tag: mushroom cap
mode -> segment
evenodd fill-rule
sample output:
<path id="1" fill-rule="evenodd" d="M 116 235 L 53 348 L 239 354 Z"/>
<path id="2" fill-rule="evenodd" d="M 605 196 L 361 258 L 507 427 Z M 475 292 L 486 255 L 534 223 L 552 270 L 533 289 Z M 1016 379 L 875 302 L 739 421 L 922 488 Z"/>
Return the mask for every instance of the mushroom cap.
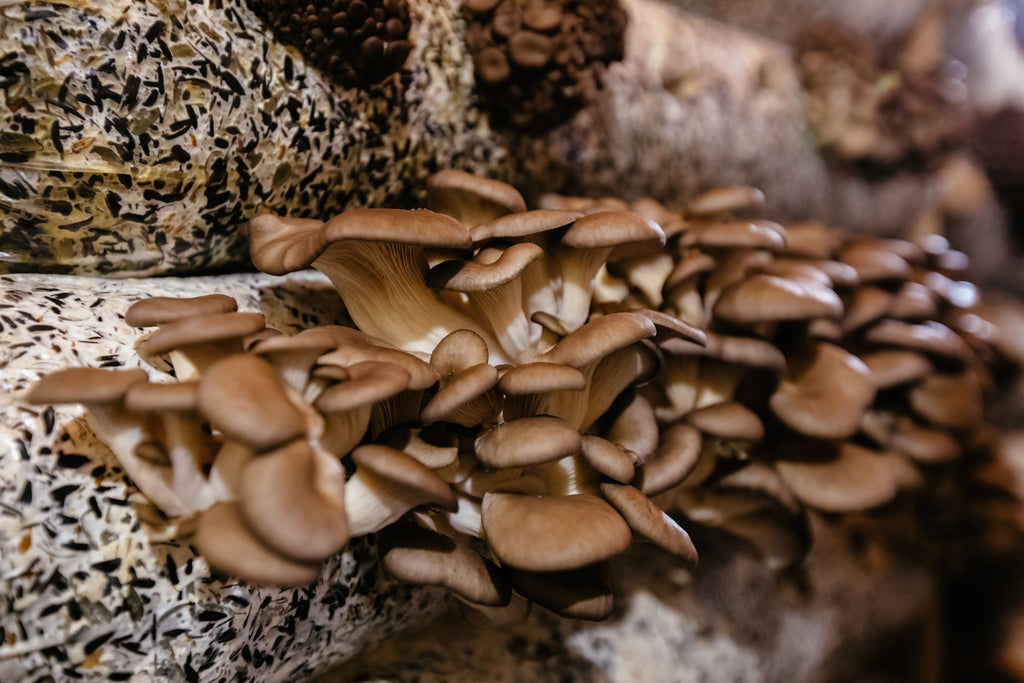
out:
<path id="1" fill-rule="evenodd" d="M 816 343 L 806 352 L 790 360 L 789 375 L 778 387 L 768 401 L 773 413 L 789 427 L 807 436 L 824 439 L 844 439 L 855 433 L 860 426 L 864 413 L 874 400 L 876 391 L 869 369 L 859 358 L 831 343 Z"/>
<path id="2" fill-rule="evenodd" d="M 851 332 L 879 319 L 887 314 L 893 302 L 893 294 L 881 288 L 872 286 L 862 286 L 857 289 L 849 300 L 842 322 L 842 327 L 845 332 Z"/>
<path id="3" fill-rule="evenodd" d="M 764 192 L 755 187 L 744 185 L 733 185 L 713 188 L 702 193 L 686 204 L 685 213 L 689 215 L 708 215 L 726 212 L 732 212 L 762 206 L 765 202 Z"/>
<path id="4" fill-rule="evenodd" d="M 504 372 L 496 385 L 502 393 L 509 396 L 519 396 L 546 393 L 554 391 L 583 391 L 587 385 L 586 376 L 577 368 L 555 363 L 538 361 L 518 365 Z"/>
<path id="5" fill-rule="evenodd" d="M 609 504 L 596 496 L 581 494 L 560 497 L 499 492 L 493 490 L 483 495 L 482 518 L 486 537 L 495 555 L 503 564 L 528 571 L 545 572 L 575 569 L 608 559 L 628 549 L 632 536 L 629 526 Z"/>
<path id="6" fill-rule="evenodd" d="M 393 448 L 378 444 L 365 444 L 353 450 L 351 456 L 359 471 L 385 480 L 407 492 L 420 501 L 418 505 L 436 505 L 454 512 L 458 506 L 455 496 L 448 483 L 441 479 L 432 471 L 413 457 Z"/>
<path id="7" fill-rule="evenodd" d="M 451 169 L 441 171 L 430 176 L 427 180 L 427 204 L 431 210 L 454 217 L 470 228 L 499 216 L 527 210 L 526 203 L 519 191 L 507 183 L 491 179 L 481 178 L 463 171 Z"/>
<path id="8" fill-rule="evenodd" d="M 345 341 L 340 341 L 337 348 L 319 357 L 317 362 L 322 366 L 348 368 L 360 363 L 369 361 L 387 363 L 399 366 L 409 373 L 410 377 L 409 389 L 415 391 L 423 390 L 438 382 L 438 372 L 427 362 L 415 356 L 355 330 L 344 328 L 337 329 L 351 332 L 357 335 Z"/>
<path id="9" fill-rule="evenodd" d="M 636 472 L 636 467 L 633 460 L 623 447 L 607 439 L 592 435 L 586 435 L 582 437 L 580 451 L 584 460 L 597 472 L 617 482 L 628 483 L 634 479 Z"/>
<path id="10" fill-rule="evenodd" d="M 618 312 L 594 318 L 558 342 L 541 360 L 558 363 L 578 368 L 583 367 L 597 361 L 615 351 L 643 339 L 654 336 L 657 330 L 654 324 L 644 315 L 632 312 Z"/>
<path id="11" fill-rule="evenodd" d="M 480 363 L 459 372 L 451 377 L 423 407 L 420 414 L 421 421 L 426 425 L 443 420 L 454 421 L 461 424 L 467 420 L 455 413 L 477 399 L 482 399 L 498 382 L 498 372 L 496 368 L 486 363 Z M 473 410 L 472 423 L 463 426 L 473 426 L 479 416 Z M 490 412 L 489 407 L 480 407 L 486 412 Z"/>
<path id="12" fill-rule="evenodd" d="M 816 281 L 803 279 L 787 279 L 764 274 L 755 274 L 725 288 L 714 305 L 714 314 L 721 319 L 736 323 L 747 324 L 819 318 L 840 318 L 843 312 L 842 301 L 832 289 Z"/>
<path id="13" fill-rule="evenodd" d="M 434 367 L 444 383 L 459 373 L 475 366 L 488 363 L 489 350 L 485 341 L 479 334 L 467 329 L 459 329 L 451 332 L 440 341 L 431 353 L 430 364 Z"/>
<path id="14" fill-rule="evenodd" d="M 934 371 L 934 366 L 925 356 L 914 351 L 899 349 L 884 349 L 865 355 L 861 358 L 871 373 L 871 377 L 876 389 L 880 390 L 915 381 L 924 377 Z"/>
<path id="15" fill-rule="evenodd" d="M 397 579 L 419 585 L 443 586 L 472 603 L 494 606 L 503 606 L 509 603 L 512 591 L 508 581 L 497 565 L 444 535 L 409 522 L 400 522 L 380 531 L 380 557 L 387 570 Z"/>
<path id="16" fill-rule="evenodd" d="M 538 209 L 529 211 L 523 211 L 505 215 L 472 227 L 471 232 L 473 240 L 476 245 L 491 239 L 510 239 L 525 238 L 569 225 L 585 214 L 573 211 L 566 211 L 555 209 Z"/>
<path id="17" fill-rule="evenodd" d="M 238 339 L 241 350 L 241 338 L 264 329 L 266 322 L 264 315 L 250 312 L 230 312 L 191 316 L 177 319 L 160 327 L 150 335 L 146 341 L 146 350 L 151 353 L 158 354 L 198 345 Z"/>
<path id="18" fill-rule="evenodd" d="M 666 428 L 660 436 L 658 450 L 653 458 L 649 459 L 638 471 L 636 484 L 646 495 L 651 496 L 669 490 L 684 480 L 697 464 L 701 452 L 702 440 L 700 431 L 695 427 L 684 422 L 677 422 Z"/>
<path id="19" fill-rule="evenodd" d="M 539 246 L 530 242 L 522 242 L 511 245 L 502 251 L 499 257 L 492 262 L 486 263 L 475 260 L 450 260 L 444 261 L 435 266 L 427 273 L 426 282 L 429 287 L 448 291 L 469 292 L 487 291 L 499 287 L 516 279 L 532 263 L 544 255 L 544 250 Z"/>
<path id="20" fill-rule="evenodd" d="M 751 221 L 728 221 L 696 224 L 692 224 L 690 230 L 684 233 L 681 242 L 686 245 L 695 244 L 707 248 L 725 248 L 729 249 L 742 248 L 764 249 L 772 251 L 781 251 L 786 245 L 786 231 L 780 224 L 765 220 L 755 220 Z"/>
<path id="21" fill-rule="evenodd" d="M 306 440 L 298 439 L 274 451 L 251 459 L 242 471 L 239 486 L 240 509 L 248 527 L 270 548 L 293 559 L 306 562 L 319 561 L 343 548 L 350 536 L 343 500 L 344 470 L 332 456 L 326 456 L 326 463 L 319 458 L 311 445 Z"/>
<path id="22" fill-rule="evenodd" d="M 843 239 L 843 232 L 814 221 L 786 224 L 787 236 L 787 245 L 784 253 L 791 255 L 817 259 L 832 259 L 838 252 L 842 245 Z"/>
<path id="23" fill-rule="evenodd" d="M 691 563 L 697 563 L 697 551 L 686 531 L 638 489 L 630 485 L 611 482 L 603 482 L 599 485 L 602 494 L 623 517 L 634 532 L 641 537 L 673 555 Z"/>
<path id="24" fill-rule="evenodd" d="M 130 386 L 148 380 L 148 374 L 142 368 L 116 369 L 85 367 L 73 367 L 50 373 L 40 378 L 32 387 L 26 397 L 28 402 L 35 405 L 72 403 L 93 404 L 115 403 L 121 400 Z"/>
<path id="25" fill-rule="evenodd" d="M 778 460 L 775 465 L 784 482 L 795 495 L 808 506 L 828 512 L 851 513 L 873 508 L 891 501 L 898 492 L 899 488 L 886 454 L 877 452 L 849 442 L 842 442 L 833 456 L 818 460 Z"/>
<path id="26" fill-rule="evenodd" d="M 865 332 L 864 340 L 871 343 L 921 351 L 937 356 L 964 361 L 971 360 L 973 353 L 962 337 L 946 326 L 936 321 L 927 321 L 915 324 L 897 320 L 887 319 L 875 324 Z"/>
<path id="27" fill-rule="evenodd" d="M 614 603 L 612 591 L 600 578 L 594 568 L 588 568 L 559 572 L 531 572 L 512 569 L 506 570 L 514 589 L 525 598 L 565 618 L 597 621 L 605 619 L 611 615 Z"/>
<path id="28" fill-rule="evenodd" d="M 889 280 L 903 280 L 909 278 L 911 274 L 911 266 L 905 258 L 891 249 L 888 244 L 883 241 L 875 239 L 861 239 L 849 243 L 841 250 L 838 260 L 851 266 L 857 271 L 861 283 L 871 283 Z"/>
<path id="29" fill-rule="evenodd" d="M 244 522 L 239 505 L 235 502 L 219 502 L 199 514 L 193 542 L 201 555 L 214 569 L 257 584 L 280 587 L 310 584 L 320 576 L 322 563 L 305 563 L 288 558 L 271 550 L 256 538 Z"/>
<path id="30" fill-rule="evenodd" d="M 268 214 L 252 219 L 249 230 L 250 254 L 255 266 L 263 272 L 278 275 L 310 267 L 330 244 L 345 240 L 398 243 L 427 247 L 468 249 L 473 245 L 468 231 L 463 224 L 449 216 L 424 209 L 407 210 L 399 209 L 347 209 L 325 223 L 303 219 L 281 218 Z"/>
<path id="31" fill-rule="evenodd" d="M 608 248 L 639 243 L 665 245 L 665 236 L 660 226 L 653 221 L 631 211 L 604 211 L 583 216 L 575 221 L 565 232 L 560 241 L 562 245 L 576 249 L 593 249 Z"/>
<path id="32" fill-rule="evenodd" d="M 977 374 L 971 368 L 967 368 L 957 374 L 938 373 L 930 374 L 909 390 L 908 399 L 913 410 L 932 424 L 952 428 L 968 428 L 978 425 L 983 418 L 982 386 Z"/>
<path id="33" fill-rule="evenodd" d="M 757 414 L 743 404 L 733 401 L 728 401 L 711 405 L 692 411 L 685 416 L 686 422 L 696 427 L 702 432 L 714 437 L 756 441 L 761 440 L 764 436 L 764 426 Z"/>
<path id="34" fill-rule="evenodd" d="M 579 452 L 581 447 L 581 436 L 567 421 L 557 417 L 541 415 L 524 417 L 500 424 L 481 432 L 475 440 L 475 453 L 482 466 L 490 468 L 526 467 L 556 460 Z"/>
<path id="35" fill-rule="evenodd" d="M 325 414 L 340 413 L 376 403 L 408 389 L 411 381 L 409 372 L 396 364 L 374 361 L 365 361 L 346 367 L 348 379 L 328 387 L 321 392 L 314 404 L 319 411 Z"/>
<path id="36" fill-rule="evenodd" d="M 125 312 L 125 323 L 132 327 L 148 327 L 162 325 L 184 317 L 217 313 L 233 312 L 237 310 L 237 302 L 231 297 L 219 293 L 188 298 L 164 297 L 151 297 L 134 302 Z"/>
<path id="37" fill-rule="evenodd" d="M 208 419 L 213 427 L 221 431 L 230 439 L 239 441 L 259 451 L 276 447 L 302 436 L 307 430 L 307 419 L 303 412 L 290 401 L 284 379 L 270 364 L 258 357 L 248 354 L 234 354 L 212 364 L 199 380 L 198 403 L 200 413 Z"/>
<path id="38" fill-rule="evenodd" d="M 131 385 L 125 393 L 125 407 L 130 410 L 141 412 L 180 411 L 187 411 L 196 410 L 198 403 L 198 381 L 163 383 L 139 382 Z"/>

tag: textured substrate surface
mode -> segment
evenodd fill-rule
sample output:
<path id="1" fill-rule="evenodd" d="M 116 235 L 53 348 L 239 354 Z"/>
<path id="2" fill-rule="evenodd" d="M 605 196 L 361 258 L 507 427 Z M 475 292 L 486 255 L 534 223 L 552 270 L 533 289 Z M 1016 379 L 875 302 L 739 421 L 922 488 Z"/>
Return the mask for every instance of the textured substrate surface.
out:
<path id="1" fill-rule="evenodd" d="M 213 575 L 177 529 L 171 528 L 128 481 L 109 451 L 92 436 L 78 406 L 52 409 L 26 405 L 23 392 L 41 374 L 71 365 L 115 367 L 143 365 L 131 347 L 141 332 L 124 326 L 123 312 L 131 302 L 146 296 L 192 296 L 217 292 L 236 297 L 240 310 L 264 311 L 270 325 L 289 333 L 299 327 L 345 320 L 337 293 L 317 276 L 300 274 L 286 279 L 257 275 L 135 281 L 116 281 L 70 276 L 0 275 L 0 597 L 0 681 L 85 680 L 151 681 L 298 680 L 334 665 L 384 637 L 436 614 L 447 602 L 439 591 L 402 586 L 379 571 L 373 537 L 358 539 L 324 564 L 321 580 L 306 589 L 264 589 Z"/>

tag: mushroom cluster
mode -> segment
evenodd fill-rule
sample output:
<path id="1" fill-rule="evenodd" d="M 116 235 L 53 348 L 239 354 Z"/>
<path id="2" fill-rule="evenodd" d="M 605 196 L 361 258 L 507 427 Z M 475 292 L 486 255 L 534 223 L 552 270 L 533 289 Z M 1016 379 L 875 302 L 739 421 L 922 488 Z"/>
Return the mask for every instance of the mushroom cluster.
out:
<path id="1" fill-rule="evenodd" d="M 904 68 L 896 61 L 884 59 L 869 42 L 835 25 L 825 23 L 812 25 L 797 43 L 797 63 L 801 70 L 809 120 L 820 145 L 842 160 L 859 163 L 881 170 L 897 165 L 925 163 L 962 140 L 967 124 L 959 92 L 961 85 L 942 72 L 938 65 L 928 70 Z"/>
<path id="2" fill-rule="evenodd" d="M 609 62 L 622 60 L 624 46 L 623 39 L 627 16 L 617 0 L 586 2 L 559 0 L 467 0 L 463 5 L 463 13 L 467 21 L 466 44 L 472 54 L 477 78 L 477 89 L 496 123 L 537 132 L 546 130 L 566 121 L 589 101 L 600 87 L 603 70 Z"/>
<path id="3" fill-rule="evenodd" d="M 513 186 L 446 170 L 428 179 L 428 209 L 351 209 L 327 221 L 263 215 L 249 225 L 251 256 L 257 268 L 274 275 L 312 267 L 333 281 L 355 327 L 315 327 L 287 337 L 266 328 L 260 314 L 238 313 L 229 297 L 140 300 L 125 315 L 128 325 L 158 328 L 138 343 L 143 357 L 167 357 L 175 382 L 150 383 L 141 371 L 71 369 L 42 379 L 31 396 L 37 402 L 79 401 L 141 491 L 169 516 L 196 517 L 196 545 L 213 567 L 256 581 L 291 585 L 316 579 L 318 561 L 342 548 L 350 537 L 379 532 L 383 566 L 403 581 L 446 586 L 469 604 L 505 607 L 516 594 L 565 616 L 600 620 L 612 611 L 607 562 L 641 539 L 691 564 L 698 555 L 683 525 L 714 525 L 743 540 L 772 567 L 787 567 L 801 560 L 810 544 L 807 510 L 848 513 L 879 507 L 923 483 L 928 472 L 984 442 L 982 403 L 992 360 L 1013 358 L 995 310 L 979 304 L 976 289 L 956 279 L 965 259 L 937 235 L 919 243 L 850 236 L 821 224 L 782 224 L 746 217 L 764 201 L 757 189 L 741 186 L 713 189 L 676 212 L 648 199 L 632 203 L 545 195 L 533 211 Z"/>
<path id="4" fill-rule="evenodd" d="M 409 39 L 410 15 L 406 0 L 311 0 L 300 5 L 282 0 L 248 0 L 252 9 L 268 23 L 280 41 L 298 48 L 311 63 L 345 87 L 366 87 L 382 80 L 402 67 L 413 47 Z"/>

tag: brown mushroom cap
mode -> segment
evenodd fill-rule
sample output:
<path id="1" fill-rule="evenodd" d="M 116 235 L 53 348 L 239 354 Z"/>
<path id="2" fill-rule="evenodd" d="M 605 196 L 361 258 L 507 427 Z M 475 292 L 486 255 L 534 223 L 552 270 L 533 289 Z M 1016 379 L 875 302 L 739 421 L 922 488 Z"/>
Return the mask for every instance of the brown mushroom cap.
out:
<path id="1" fill-rule="evenodd" d="M 654 324 L 644 315 L 631 312 L 620 312 L 597 317 L 565 337 L 548 352 L 541 360 L 581 368 L 635 342 L 655 335 L 657 330 Z"/>
<path id="2" fill-rule="evenodd" d="M 582 437 L 580 451 L 584 461 L 597 472 L 617 482 L 628 483 L 632 481 L 635 476 L 636 470 L 633 458 L 623 447 L 607 439 L 591 435 L 586 435 Z"/>
<path id="3" fill-rule="evenodd" d="M 146 382 L 138 382 L 131 385 L 125 393 L 125 407 L 129 410 L 142 412 L 177 411 L 187 411 L 196 410 L 198 406 L 198 381 L 189 381 L 185 382 L 156 383 Z"/>
<path id="4" fill-rule="evenodd" d="M 473 226 L 471 232 L 474 244 L 479 244 L 492 239 L 505 239 L 509 240 L 525 238 L 569 225 L 584 215 L 578 212 L 553 209 L 537 209 L 539 210 L 524 211 L 501 216 L 492 220 Z"/>
<path id="5" fill-rule="evenodd" d="M 496 406 L 487 400 L 486 394 L 498 383 L 498 372 L 496 368 L 486 363 L 480 363 L 464 370 L 449 378 L 422 408 L 419 418 L 424 425 L 429 425 L 442 420 L 454 422 L 466 426 L 472 426 L 496 413 Z"/>
<path id="6" fill-rule="evenodd" d="M 864 286 L 857 289 L 849 300 L 842 322 L 844 332 L 851 332 L 879 319 L 887 314 L 893 302 L 893 295 L 882 288 L 870 286 Z"/>
<path id="7" fill-rule="evenodd" d="M 695 564 L 697 560 L 697 552 L 687 532 L 637 488 L 629 485 L 610 482 L 601 482 L 600 489 L 602 494 L 624 518 L 632 530 L 639 536 L 675 556 Z"/>
<path id="8" fill-rule="evenodd" d="M 930 423 L 944 427 L 959 428 L 968 428 L 979 424 L 983 417 L 982 387 L 977 374 L 969 368 L 955 374 L 936 373 L 927 376 L 909 390 L 909 401 L 914 411 L 926 419 Z"/>
<path id="9" fill-rule="evenodd" d="M 685 416 L 686 422 L 696 427 L 702 432 L 714 437 L 758 441 L 764 437 L 764 427 L 759 417 L 751 409 L 740 403 L 731 401 L 714 404 L 691 412 Z"/>
<path id="10" fill-rule="evenodd" d="M 874 400 L 876 391 L 869 369 L 859 358 L 830 343 L 816 343 L 807 352 L 791 359 L 789 375 L 779 386 L 769 399 L 771 409 L 787 426 L 807 436 L 824 439 L 841 439 L 849 437 L 857 431 L 865 411 Z"/>
<path id="11" fill-rule="evenodd" d="M 492 606 L 507 605 L 511 598 L 511 586 L 497 565 L 446 536 L 411 523 L 398 523 L 383 530 L 380 535 L 380 557 L 388 571 L 400 580 L 419 585 L 444 586 L 469 602 Z"/>
<path id="12" fill-rule="evenodd" d="M 885 319 L 874 325 L 866 331 L 864 338 L 871 343 L 916 350 L 942 357 L 961 360 L 968 360 L 974 355 L 962 337 L 946 326 L 936 321 L 927 321 L 915 324 L 897 320 Z"/>
<path id="13" fill-rule="evenodd" d="M 221 501 L 201 513 L 198 518 L 193 542 L 204 559 L 215 569 L 257 584 L 280 587 L 310 584 L 321 575 L 321 563 L 305 563 L 288 558 L 272 551 L 257 539 L 245 524 L 238 503 Z"/>
<path id="14" fill-rule="evenodd" d="M 409 388 L 411 379 L 409 374 L 404 368 L 390 363 L 370 361 L 365 361 L 350 366 L 346 369 L 347 379 L 324 389 L 315 401 L 316 408 L 325 414 L 344 412 L 379 402 Z"/>
<path id="15" fill-rule="evenodd" d="M 575 249 L 599 249 L 639 243 L 649 243 L 653 245 L 662 245 L 666 242 L 664 232 L 656 223 L 631 211 L 604 211 L 584 216 L 576 220 L 566 231 L 560 241 L 562 245 Z"/>
<path id="16" fill-rule="evenodd" d="M 530 242 L 522 242 L 511 245 L 502 251 L 496 260 L 487 263 L 474 260 L 452 260 L 444 261 L 435 266 L 427 273 L 426 282 L 431 288 L 462 292 L 476 292 L 487 291 L 508 283 L 520 276 L 524 269 L 544 255 L 544 250 L 539 246 Z"/>
<path id="17" fill-rule="evenodd" d="M 237 310 L 237 302 L 231 297 L 218 293 L 190 298 L 160 297 L 152 297 L 134 302 L 125 312 L 125 323 L 132 327 L 148 327 L 166 324 L 175 320 L 190 316 L 233 312 Z"/>
<path id="18" fill-rule="evenodd" d="M 629 526 L 610 505 L 596 496 L 582 494 L 560 497 L 497 492 L 492 490 L 483 497 L 482 518 L 486 537 L 497 558 L 504 564 L 529 571 L 545 572 L 575 569 L 607 559 L 628 550 L 632 536 Z"/>
<path id="19" fill-rule="evenodd" d="M 61 370 L 47 374 L 34 384 L 26 397 L 28 402 L 37 405 L 70 403 L 95 404 L 113 403 L 121 400 L 129 387 L 137 383 L 147 381 L 147 373 L 140 368 L 124 369 L 112 369 L 85 367 L 75 367 Z"/>
<path id="20" fill-rule="evenodd" d="M 648 460 L 638 472 L 637 486 L 649 497 L 668 490 L 684 480 L 697 464 L 701 452 L 702 440 L 700 431 L 694 426 L 678 421 L 665 429 L 660 436 L 658 450 L 654 457 Z"/>
<path id="21" fill-rule="evenodd" d="M 517 365 L 502 374 L 497 386 L 501 392 L 509 396 L 519 396 L 557 391 L 581 391 L 586 388 L 587 378 L 579 369 L 561 364 L 540 361 Z"/>
<path id="22" fill-rule="evenodd" d="M 764 205 L 765 197 L 762 191 L 755 187 L 744 185 L 734 185 L 714 188 L 701 193 L 686 205 L 685 213 L 695 215 L 708 215 L 726 212 L 733 212 Z"/>
<path id="23" fill-rule="evenodd" d="M 832 259 L 842 246 L 843 236 L 842 232 L 818 222 L 809 221 L 805 222 L 787 224 L 787 244 L 785 254 L 817 259 Z"/>
<path id="24" fill-rule="evenodd" d="M 512 186 L 496 180 L 486 179 L 458 170 L 444 170 L 430 176 L 427 181 L 428 206 L 431 210 L 454 217 L 470 228 L 505 214 L 525 211 L 527 207 L 521 194 Z"/>
<path id="25" fill-rule="evenodd" d="M 935 366 L 923 355 L 914 351 L 898 349 L 886 349 L 867 354 L 861 358 L 870 371 L 873 383 L 878 390 L 885 389 L 915 381 L 933 372 Z"/>
<path id="26" fill-rule="evenodd" d="M 681 238 L 681 243 L 685 245 L 696 244 L 706 248 L 722 248 L 733 249 L 740 248 L 763 249 L 774 251 L 782 250 L 786 244 L 786 231 L 782 226 L 771 221 L 761 220 L 752 221 L 735 221 L 706 223 L 693 225 Z"/>
<path id="27" fill-rule="evenodd" d="M 343 499 L 344 471 L 339 462 L 327 454 L 318 455 L 306 440 L 296 440 L 272 452 L 253 458 L 242 471 L 239 490 L 240 508 L 248 526 L 267 546 L 293 559 L 308 562 L 318 561 L 340 550 L 348 542 L 349 534 Z"/>
<path id="28" fill-rule="evenodd" d="M 830 288 L 812 280 L 785 279 L 765 274 L 755 274 L 725 288 L 714 305 L 714 314 L 720 318 L 734 323 L 747 324 L 788 320 L 803 320 L 817 318 L 839 318 L 843 312 L 842 302 L 837 294 Z"/>
<path id="29" fill-rule="evenodd" d="M 843 247 L 838 260 L 855 268 L 862 283 L 871 283 L 888 280 L 903 280 L 909 278 L 911 274 L 911 266 L 904 257 L 891 250 L 885 242 L 875 239 L 864 239 L 855 241 Z"/>
<path id="30" fill-rule="evenodd" d="M 206 417 L 214 428 L 224 433 L 228 438 L 242 442 L 259 451 L 279 446 L 303 435 L 308 428 L 306 416 L 290 401 L 284 379 L 264 360 L 248 354 L 236 354 L 222 359 L 211 365 L 199 380 L 198 404 L 200 413 Z"/>
<path id="31" fill-rule="evenodd" d="M 810 506 L 827 512 L 850 513 L 873 508 L 888 502 L 896 496 L 899 488 L 886 455 L 849 442 L 842 442 L 834 456 L 819 460 L 804 460 L 800 461 L 780 460 L 776 463 L 776 468 L 785 483 L 801 501 Z"/>
<path id="32" fill-rule="evenodd" d="M 563 419 L 551 416 L 541 415 L 518 418 L 483 431 L 475 439 L 475 453 L 481 464 L 489 468 L 525 467 L 556 460 L 580 452 L 581 438 L 576 429 Z"/>
<path id="33" fill-rule="evenodd" d="M 158 328 L 146 341 L 146 350 L 151 353 L 158 354 L 188 347 L 237 339 L 239 352 L 241 349 L 241 338 L 262 330 L 265 326 L 265 318 L 262 314 L 246 312 L 230 312 L 180 318 Z"/>

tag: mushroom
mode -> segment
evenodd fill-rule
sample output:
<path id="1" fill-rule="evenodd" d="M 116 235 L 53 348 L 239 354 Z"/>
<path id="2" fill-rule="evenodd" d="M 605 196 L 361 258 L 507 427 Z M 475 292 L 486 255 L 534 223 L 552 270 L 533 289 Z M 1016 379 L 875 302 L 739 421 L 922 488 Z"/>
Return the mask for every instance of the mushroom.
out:
<path id="1" fill-rule="evenodd" d="M 345 472 L 338 459 L 302 439 L 297 439 L 281 447 L 253 458 L 242 470 L 239 491 L 239 507 L 248 528 L 267 546 L 292 559 L 304 562 L 319 561 L 340 550 L 348 542 L 349 532 L 344 502 Z"/>
<path id="2" fill-rule="evenodd" d="M 29 390 L 26 400 L 35 405 L 50 404 L 81 403 L 85 408 L 89 425 L 98 438 L 110 448 L 126 473 L 145 496 L 169 516 L 179 516 L 191 513 L 193 507 L 181 498 L 172 481 L 173 472 L 169 467 L 153 463 L 141 452 L 153 437 L 148 419 L 145 415 L 129 410 L 125 405 L 125 394 L 133 385 L 147 381 L 147 373 L 141 369 L 116 370 L 83 367 L 64 369 L 44 376 Z"/>
<path id="3" fill-rule="evenodd" d="M 532 572 L 515 569 L 506 570 L 514 590 L 529 600 L 565 618 L 597 621 L 606 619 L 612 612 L 614 601 L 612 591 L 599 575 L 598 571 L 591 566 L 579 569 L 556 572 Z"/>
<path id="4" fill-rule="evenodd" d="M 803 502 L 809 506 L 828 512 L 849 513 L 877 507 L 892 500 L 898 492 L 899 487 L 887 455 L 850 442 L 843 442 L 833 449 L 831 453 L 816 454 L 815 459 L 793 460 L 778 460 L 775 464 L 776 469 L 789 489 Z"/>
<path id="5" fill-rule="evenodd" d="M 744 185 L 734 185 L 714 188 L 703 192 L 686 204 L 685 213 L 689 215 L 711 215 L 735 212 L 750 208 L 762 206 L 766 200 L 762 191 L 755 187 Z"/>
<path id="6" fill-rule="evenodd" d="M 769 399 L 771 411 L 789 427 L 809 437 L 824 439 L 844 439 L 855 433 L 861 423 L 864 413 L 874 400 L 876 391 L 869 368 L 857 357 L 833 344 L 821 342 L 791 357 L 788 376 L 779 386 Z"/>
<path id="7" fill-rule="evenodd" d="M 381 560 L 389 573 L 400 580 L 420 585 L 444 586 L 460 597 L 472 603 L 490 606 L 503 606 L 509 604 L 512 592 L 508 579 L 494 563 L 448 536 L 408 522 L 399 522 L 381 531 L 379 544 Z"/>
<path id="8" fill-rule="evenodd" d="M 219 293 L 188 298 L 162 297 L 151 297 L 137 301 L 126 310 L 124 318 L 126 324 L 133 327 L 152 327 L 166 324 L 182 318 L 193 316 L 233 312 L 237 310 L 237 302 L 231 297 Z"/>
<path id="9" fill-rule="evenodd" d="M 281 555 L 271 550 L 256 537 L 246 525 L 237 502 L 220 502 L 198 515 L 193 542 L 201 555 L 213 568 L 246 581 L 269 586 L 295 586 L 309 584 L 317 580 L 321 572 L 321 563 L 302 562 Z"/>
<path id="10" fill-rule="evenodd" d="M 481 178 L 467 172 L 456 170 L 444 170 L 430 176 L 427 181 L 428 206 L 431 210 L 452 216 L 470 228 L 505 214 L 526 211 L 526 205 L 521 195 L 514 187 L 499 181 Z"/>
<path id="11" fill-rule="evenodd" d="M 470 233 L 462 223 L 448 216 L 428 210 L 350 209 L 317 226 L 311 226 L 299 219 L 284 219 L 269 215 L 258 216 L 250 223 L 250 250 L 255 266 L 269 274 L 280 274 L 311 266 L 325 274 L 339 292 L 353 321 L 365 333 L 426 359 L 447 332 L 463 328 L 475 331 L 488 341 L 488 346 L 497 357 L 502 348 L 482 326 L 440 298 L 424 281 L 427 264 L 423 248 L 468 249 L 473 245 Z M 505 357 L 496 362 L 508 362 Z M 386 281 L 390 286 L 379 286 Z"/>
<path id="12" fill-rule="evenodd" d="M 599 487 L 603 496 L 623 517 L 636 535 L 675 556 L 693 564 L 697 563 L 697 551 L 686 531 L 638 489 L 630 485 L 611 482 L 602 482 Z"/>
<path id="13" fill-rule="evenodd" d="M 549 572 L 577 569 L 609 558 L 624 552 L 630 545 L 631 530 L 621 516 L 607 503 L 596 496 L 585 494 L 567 496 L 529 495 L 510 492 L 490 491 L 484 495 L 482 510 L 483 527 L 489 544 L 495 555 L 503 564 L 526 571 Z"/>
<path id="14" fill-rule="evenodd" d="M 265 318 L 261 313 L 229 312 L 182 317 L 161 326 L 141 342 L 144 352 L 154 354 L 169 354 L 178 381 L 195 380 L 213 362 L 228 355 L 242 352 L 243 338 L 265 328 Z"/>
<path id="15" fill-rule="evenodd" d="M 345 484 L 344 502 L 351 537 L 356 537 L 375 532 L 395 522 L 410 510 L 421 505 L 437 505 L 452 511 L 458 509 L 455 497 L 448 484 L 414 458 L 390 447 L 377 444 L 365 444 L 353 450 L 351 456 L 356 465 L 356 472 Z"/>

